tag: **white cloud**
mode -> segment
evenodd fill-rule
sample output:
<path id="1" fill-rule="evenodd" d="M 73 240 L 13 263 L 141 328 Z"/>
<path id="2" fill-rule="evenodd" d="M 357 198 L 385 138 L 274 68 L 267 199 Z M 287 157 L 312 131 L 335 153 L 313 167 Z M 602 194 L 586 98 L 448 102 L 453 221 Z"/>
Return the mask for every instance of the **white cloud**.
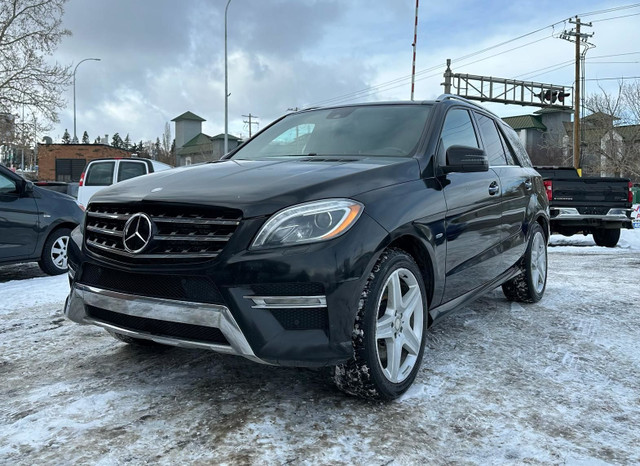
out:
<path id="1" fill-rule="evenodd" d="M 325 102 L 409 99 L 414 1 L 390 2 L 383 0 L 356 0 L 349 2 L 301 0 L 234 0 L 229 9 L 229 101 L 230 133 L 248 133 L 242 115 L 258 114 L 261 128 L 290 108 Z M 152 139 L 161 135 L 165 123 L 188 109 L 206 119 L 202 129 L 209 134 L 222 133 L 224 126 L 224 2 L 188 2 L 184 5 L 165 0 L 152 3 L 98 0 L 90 2 L 70 0 L 64 22 L 75 34 L 63 43 L 55 58 L 62 62 L 76 62 L 90 56 L 102 57 L 102 62 L 83 64 L 78 73 L 78 133 L 86 129 L 93 140 L 97 134 L 130 133 L 133 140 Z M 432 99 L 441 93 L 443 65 L 431 72 L 423 71 L 445 62 L 446 58 L 457 58 L 510 39 L 577 13 L 619 6 L 609 1 L 586 1 L 558 4 L 550 0 L 511 2 L 495 0 L 487 4 L 464 0 L 453 0 L 444 4 L 425 3 L 421 4 L 418 43 L 416 99 Z M 455 72 L 511 77 L 573 59 L 573 44 L 551 36 L 552 30 L 548 29 L 452 66 Z M 587 54 L 587 78 L 639 75 L 637 63 L 597 64 L 596 56 L 639 51 L 640 31 L 638 16 L 594 23 L 592 40 L 598 47 Z M 537 81 L 571 85 L 574 77 L 571 66 L 533 78 Z M 52 133 L 54 137 L 73 125 L 71 88 L 68 93 L 69 108 L 61 113 L 61 122 Z M 501 115 L 533 112 L 535 108 L 495 105 L 487 105 Z M 587 17 L 589 21 L 639 12 L 637 9 Z M 545 37 L 549 38 L 492 58 L 486 57 Z M 640 54 L 610 59 L 613 61 L 640 61 Z M 374 89 L 357 95 L 353 93 L 369 86 Z M 587 90 L 596 90 L 596 82 L 588 82 Z M 374 87 L 400 78 L 405 78 L 385 86 Z M 601 81 L 606 86 L 616 82 Z"/>

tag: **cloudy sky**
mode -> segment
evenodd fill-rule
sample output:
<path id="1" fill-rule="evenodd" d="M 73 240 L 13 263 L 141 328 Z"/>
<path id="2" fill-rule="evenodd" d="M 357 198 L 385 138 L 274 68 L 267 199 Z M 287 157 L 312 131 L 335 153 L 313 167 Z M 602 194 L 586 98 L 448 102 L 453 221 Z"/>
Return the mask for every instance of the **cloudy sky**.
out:
<path id="1" fill-rule="evenodd" d="M 242 137 L 249 133 L 241 115 L 256 114 L 261 128 L 291 108 L 379 100 L 409 100 L 415 0 L 231 0 L 228 17 L 229 132 Z M 69 0 L 63 22 L 74 34 L 64 40 L 53 58 L 62 63 L 77 63 L 84 58 L 97 57 L 101 62 L 86 61 L 76 70 L 77 124 L 78 138 L 86 129 L 92 141 L 99 135 L 130 134 L 132 141 L 149 140 L 161 136 L 166 122 L 188 110 L 206 119 L 202 130 L 211 136 L 224 131 L 224 8 L 227 0 Z M 452 71 L 530 80 L 572 86 L 574 45 L 556 36 L 573 26 L 561 20 L 580 14 L 594 26 L 583 30 L 596 33 L 590 41 L 597 47 L 587 53 L 586 79 L 640 76 L 640 5 L 622 1 L 567 0 L 505 1 L 450 0 L 437 2 L 424 0 L 420 3 L 417 50 L 416 100 L 431 99 L 442 93 L 442 75 L 446 58 L 454 59 Z M 58 141 L 66 128 L 73 133 L 73 95 L 71 87 L 67 93 L 68 104 L 50 135 Z M 492 104 L 488 106 L 502 116 L 532 112 L 535 108 Z M 596 91 L 598 84 L 611 88 L 617 81 L 587 81 L 588 91 Z M 505 42 L 503 46 L 477 54 L 484 49 Z M 612 10 L 624 5 L 636 5 L 630 8 Z"/>

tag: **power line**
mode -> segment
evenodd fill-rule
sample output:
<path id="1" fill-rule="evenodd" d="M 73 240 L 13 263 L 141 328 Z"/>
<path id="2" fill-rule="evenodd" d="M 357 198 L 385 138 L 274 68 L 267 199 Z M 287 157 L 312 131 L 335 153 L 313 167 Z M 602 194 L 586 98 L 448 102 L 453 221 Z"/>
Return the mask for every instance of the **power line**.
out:
<path id="1" fill-rule="evenodd" d="M 528 75 L 528 79 L 552 72 L 566 67 L 575 62 L 572 59 L 567 61 L 561 62 L 541 68 L 517 75 L 513 76 L 514 79 L 523 77 Z M 592 60 L 600 59 L 605 58 L 610 58 L 640 54 L 640 50 L 639 52 L 630 52 L 617 54 L 613 54 L 603 55 L 585 58 L 590 64 L 607 63 L 638 63 L 636 62 L 592 62 Z"/>
<path id="2" fill-rule="evenodd" d="M 412 76 L 406 75 L 391 80 L 337 96 L 313 102 L 308 106 L 319 106 L 346 102 L 370 96 L 379 92 L 392 90 L 407 85 L 406 81 Z M 491 50 L 495 49 L 535 34 L 564 23 L 571 18 L 567 18 L 519 36 L 454 59 L 451 61 L 456 63 L 467 60 Z M 640 7 L 640 3 L 627 5 L 584 13 L 578 16 L 588 16 L 608 13 L 631 8 Z M 486 57 L 473 62 L 462 65 L 462 67 L 477 63 L 546 39 L 545 38 Z M 425 74 L 444 68 L 445 63 L 440 63 L 431 67 L 416 72 L 416 76 Z M 436 76 L 441 73 L 435 73 L 415 80 L 417 81 L 430 78 Z"/>
<path id="3" fill-rule="evenodd" d="M 600 78 L 596 78 L 586 79 L 586 81 L 597 81 L 616 80 L 636 79 L 640 79 L 640 76 L 623 76 L 621 77 L 614 77 Z"/>
<path id="4" fill-rule="evenodd" d="M 576 16 L 582 17 L 595 15 L 609 13 L 611 12 L 640 7 L 640 3 L 636 3 L 634 4 L 630 4 L 611 8 L 584 13 L 579 14 Z"/>
<path id="5" fill-rule="evenodd" d="M 613 17 L 600 19 L 598 20 L 593 20 L 590 22 L 599 22 L 612 20 L 630 17 L 632 16 L 636 16 L 640 15 L 640 13 L 636 13 L 632 14 L 624 15 Z"/>

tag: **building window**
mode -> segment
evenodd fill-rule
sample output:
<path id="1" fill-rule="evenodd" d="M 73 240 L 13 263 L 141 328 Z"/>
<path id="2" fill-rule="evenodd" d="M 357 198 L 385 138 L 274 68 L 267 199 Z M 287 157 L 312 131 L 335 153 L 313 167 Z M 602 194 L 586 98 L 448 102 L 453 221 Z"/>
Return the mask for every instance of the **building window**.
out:
<path id="1" fill-rule="evenodd" d="M 72 182 L 77 182 L 79 181 L 84 168 L 86 164 L 86 159 L 55 159 L 55 181 Z"/>

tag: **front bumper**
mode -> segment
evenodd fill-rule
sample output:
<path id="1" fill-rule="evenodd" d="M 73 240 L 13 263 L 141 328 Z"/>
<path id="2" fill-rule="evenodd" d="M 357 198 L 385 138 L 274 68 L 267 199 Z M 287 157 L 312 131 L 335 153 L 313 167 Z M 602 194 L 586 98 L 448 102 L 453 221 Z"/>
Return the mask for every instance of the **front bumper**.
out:
<path id="1" fill-rule="evenodd" d="M 263 363 L 287 366 L 316 367 L 341 363 L 353 357 L 352 332 L 361 292 L 388 233 L 368 216 L 364 214 L 346 235 L 324 243 L 250 252 L 241 243 L 248 244 L 258 226 L 245 221 L 234 237 L 238 244 L 229 244 L 222 255 L 213 261 L 178 266 L 155 264 L 120 263 L 94 254 L 84 248 L 81 233 L 73 232 L 69 248 L 69 276 L 72 290 L 64 310 L 68 318 L 78 323 L 96 325 L 113 332 L 175 346 L 207 349 L 223 353 L 238 355 Z"/>
<path id="2" fill-rule="evenodd" d="M 74 284 L 65 305 L 65 315 L 71 320 L 78 323 L 97 325 L 107 330 L 136 338 L 154 341 L 158 343 L 187 348 L 209 349 L 217 352 L 242 356 L 257 362 L 264 362 L 257 358 L 232 315 L 227 307 L 219 305 L 187 302 L 157 298 L 151 298 L 117 292 L 79 284 Z M 128 317 L 135 319 L 150 319 L 175 324 L 183 324 L 180 328 L 187 326 L 200 329 L 219 330 L 225 338 L 207 342 L 174 335 L 164 336 L 138 329 L 134 330 L 129 325 L 109 323 L 100 319 L 99 315 L 104 315 L 104 310 L 115 310 L 121 315 L 118 321 L 126 322 Z M 92 312 L 91 309 L 98 309 L 103 311 Z M 216 332 L 210 332 L 215 338 Z"/>

